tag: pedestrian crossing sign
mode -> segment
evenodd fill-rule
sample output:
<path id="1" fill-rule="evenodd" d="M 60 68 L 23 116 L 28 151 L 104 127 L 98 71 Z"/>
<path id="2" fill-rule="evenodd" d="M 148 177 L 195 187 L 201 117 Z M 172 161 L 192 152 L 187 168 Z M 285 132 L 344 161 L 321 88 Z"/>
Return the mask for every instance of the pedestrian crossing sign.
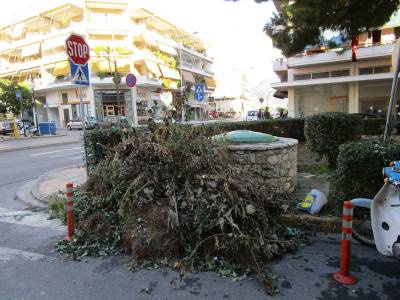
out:
<path id="1" fill-rule="evenodd" d="M 76 64 L 71 60 L 70 60 L 71 80 L 73 84 L 75 84 L 89 86 L 89 75 L 88 62 L 84 65 L 80 65 Z"/>
<path id="2" fill-rule="evenodd" d="M 204 100 L 205 87 L 204 83 L 200 83 L 202 84 L 195 84 L 195 96 L 196 100 L 200 102 Z"/>

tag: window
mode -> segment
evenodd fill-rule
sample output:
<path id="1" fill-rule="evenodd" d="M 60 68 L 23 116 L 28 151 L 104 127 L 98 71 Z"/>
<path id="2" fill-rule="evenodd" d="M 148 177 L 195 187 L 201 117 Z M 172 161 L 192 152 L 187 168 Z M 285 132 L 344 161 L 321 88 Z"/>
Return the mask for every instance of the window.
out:
<path id="1" fill-rule="evenodd" d="M 373 68 L 371 67 L 368 67 L 364 68 L 360 68 L 359 71 L 359 75 L 362 75 L 373 74 Z"/>
<path id="2" fill-rule="evenodd" d="M 304 80 L 311 79 L 311 74 L 295 74 L 294 76 L 294 80 Z"/>
<path id="3" fill-rule="evenodd" d="M 62 102 L 64 105 L 68 104 L 68 93 L 62 93 Z"/>
<path id="4" fill-rule="evenodd" d="M 327 78 L 329 78 L 329 72 L 321 72 L 317 73 L 312 73 L 312 79 Z"/>
<path id="5" fill-rule="evenodd" d="M 372 33 L 372 41 L 373 45 L 375 43 L 380 43 L 381 41 L 381 30 L 373 30 Z"/>
<path id="6" fill-rule="evenodd" d="M 332 71 L 331 73 L 331 77 L 336 77 L 349 76 L 350 71 L 348 70 L 340 70 L 336 71 Z"/>
<path id="7" fill-rule="evenodd" d="M 390 66 L 381 66 L 377 67 L 374 67 L 374 73 L 386 73 L 390 72 Z"/>

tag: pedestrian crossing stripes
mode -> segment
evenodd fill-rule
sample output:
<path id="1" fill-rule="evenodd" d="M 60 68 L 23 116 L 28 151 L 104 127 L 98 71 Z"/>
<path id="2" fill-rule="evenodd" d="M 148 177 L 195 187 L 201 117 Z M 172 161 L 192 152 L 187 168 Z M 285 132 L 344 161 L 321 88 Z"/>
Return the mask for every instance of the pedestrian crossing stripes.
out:
<path id="1" fill-rule="evenodd" d="M 0 207 L 0 223 L 5 223 L 21 225 L 29 226 L 33 227 L 46 228 L 59 231 L 66 231 L 65 227 L 59 219 L 49 219 L 49 214 L 42 212 L 34 212 L 27 210 L 12 210 Z"/>

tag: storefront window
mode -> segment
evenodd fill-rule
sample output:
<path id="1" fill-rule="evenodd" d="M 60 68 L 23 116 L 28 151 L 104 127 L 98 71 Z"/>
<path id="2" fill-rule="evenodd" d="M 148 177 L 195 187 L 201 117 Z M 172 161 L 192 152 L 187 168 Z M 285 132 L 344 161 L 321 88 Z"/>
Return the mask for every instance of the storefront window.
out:
<path id="1" fill-rule="evenodd" d="M 348 84 L 338 84 L 334 85 L 322 85 L 299 87 L 294 88 L 294 96 L 296 108 L 296 114 L 306 116 L 322 112 L 349 112 L 349 88 Z"/>
<path id="2" fill-rule="evenodd" d="M 359 98 L 360 112 L 362 113 L 375 115 L 379 117 L 385 117 L 386 115 L 390 98 L 391 89 L 392 81 L 376 81 L 372 82 L 359 83 Z M 399 98 L 400 96 L 398 91 L 398 97 L 396 102 L 399 104 Z"/>
<path id="3" fill-rule="evenodd" d="M 129 90 L 119 90 L 119 100 L 118 102 L 116 90 L 95 90 L 95 100 L 96 116 L 98 120 L 102 120 L 106 116 L 114 116 L 119 115 L 126 116 L 130 123 L 132 119 L 132 106 L 130 92 Z"/>

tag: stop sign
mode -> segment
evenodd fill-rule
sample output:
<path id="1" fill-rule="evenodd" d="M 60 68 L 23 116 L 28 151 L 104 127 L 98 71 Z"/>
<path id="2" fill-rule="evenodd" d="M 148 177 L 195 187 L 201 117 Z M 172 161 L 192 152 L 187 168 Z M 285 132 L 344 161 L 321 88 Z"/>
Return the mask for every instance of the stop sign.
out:
<path id="1" fill-rule="evenodd" d="M 90 50 L 89 46 L 86 42 L 82 37 L 78 35 L 72 34 L 66 41 L 66 46 L 67 54 L 74 63 L 80 65 L 85 65 L 88 61 L 90 57 Z"/>

